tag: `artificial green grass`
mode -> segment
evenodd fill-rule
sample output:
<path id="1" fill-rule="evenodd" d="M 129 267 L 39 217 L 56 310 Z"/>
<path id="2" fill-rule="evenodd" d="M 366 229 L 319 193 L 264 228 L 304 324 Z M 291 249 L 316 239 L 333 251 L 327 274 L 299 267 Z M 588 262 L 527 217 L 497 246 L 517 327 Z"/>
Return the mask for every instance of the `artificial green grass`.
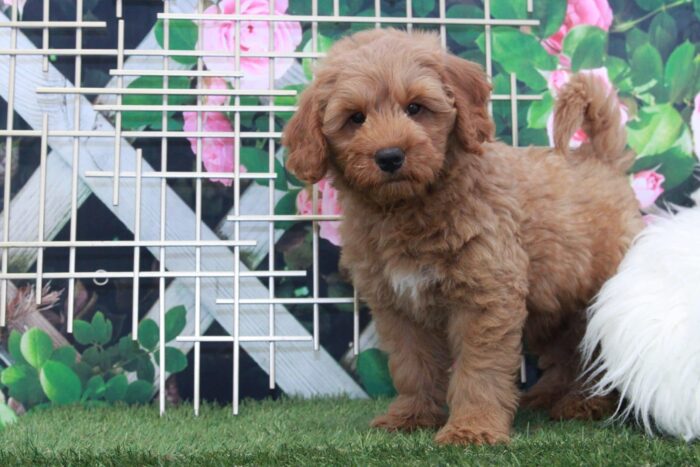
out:
<path id="1" fill-rule="evenodd" d="M 34 411 L 20 418 L 19 422 L 0 432 L 0 465 L 156 465 L 167 464 L 212 465 L 444 465 L 695 465 L 700 464 L 700 445 L 688 445 L 678 440 L 651 438 L 635 427 L 594 423 L 548 421 L 542 413 L 522 413 L 518 415 L 511 444 L 507 446 L 483 447 L 439 447 L 432 442 L 434 432 L 426 430 L 410 434 L 392 434 L 368 428 L 370 418 L 386 409 L 389 400 L 322 399 L 309 401 L 289 399 L 279 401 L 243 402 L 238 416 L 232 416 L 230 407 L 205 405 L 199 417 L 193 416 L 191 404 L 170 408 L 161 419 L 156 406 L 132 407 L 122 406 L 103 408 L 62 407 Z"/>

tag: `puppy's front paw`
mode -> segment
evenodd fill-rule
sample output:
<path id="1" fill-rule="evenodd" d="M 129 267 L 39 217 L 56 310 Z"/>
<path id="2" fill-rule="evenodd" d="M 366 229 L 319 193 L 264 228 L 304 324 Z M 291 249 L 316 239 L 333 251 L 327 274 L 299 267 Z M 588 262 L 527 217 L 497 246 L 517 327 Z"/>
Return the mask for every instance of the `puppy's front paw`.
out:
<path id="1" fill-rule="evenodd" d="M 384 429 L 391 432 L 396 431 L 413 431 L 420 428 L 435 428 L 443 425 L 446 417 L 442 414 L 430 413 L 404 414 L 399 414 L 390 411 L 382 415 L 377 416 L 371 421 L 370 426 L 374 428 Z"/>
<path id="2" fill-rule="evenodd" d="M 465 424 L 448 423 L 435 435 L 435 442 L 442 445 L 493 445 L 503 443 L 508 443 L 510 439 L 507 433 L 498 432 L 498 431 L 482 427 Z"/>

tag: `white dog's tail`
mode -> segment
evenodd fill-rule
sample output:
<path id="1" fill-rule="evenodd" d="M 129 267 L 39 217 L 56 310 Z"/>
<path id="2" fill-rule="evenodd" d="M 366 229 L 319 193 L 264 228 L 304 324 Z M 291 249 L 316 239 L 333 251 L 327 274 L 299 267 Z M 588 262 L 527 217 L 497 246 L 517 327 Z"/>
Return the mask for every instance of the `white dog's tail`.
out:
<path id="1" fill-rule="evenodd" d="M 627 253 L 615 275 L 605 283 L 588 312 L 588 326 L 580 347 L 593 395 L 602 395 L 617 389 L 627 405 L 618 415 L 622 417 L 633 416 L 651 433 L 656 430 L 691 441 L 700 437 L 700 207 L 682 211 L 670 219 L 661 218 L 642 231 Z"/>
<path id="2" fill-rule="evenodd" d="M 576 131 L 582 127 L 588 137 L 592 151 L 586 152 L 621 172 L 627 171 L 633 162 L 634 156 L 631 152 L 625 151 L 626 139 L 626 131 L 621 122 L 620 105 L 615 92 L 600 78 L 592 74 L 579 73 L 572 76 L 559 93 L 555 104 L 553 132 L 555 148 L 564 155 L 568 154 L 569 142 Z M 581 149 L 586 148 L 588 144 L 584 144 Z"/>

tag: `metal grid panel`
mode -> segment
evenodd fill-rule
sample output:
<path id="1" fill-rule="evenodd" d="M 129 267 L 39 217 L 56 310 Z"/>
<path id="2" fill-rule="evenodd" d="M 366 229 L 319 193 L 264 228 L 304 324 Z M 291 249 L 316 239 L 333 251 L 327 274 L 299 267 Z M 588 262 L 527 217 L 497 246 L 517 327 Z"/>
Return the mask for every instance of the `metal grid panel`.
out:
<path id="1" fill-rule="evenodd" d="M 238 414 L 240 342 L 269 342 L 269 382 L 272 389 L 275 384 L 275 343 L 283 341 L 311 341 L 314 349 L 319 350 L 319 305 L 349 303 L 354 304 L 353 351 L 359 351 L 359 314 L 357 297 L 327 298 L 319 296 L 318 221 L 340 220 L 340 216 L 320 215 L 278 215 L 274 214 L 276 173 L 272 170 L 265 173 L 240 173 L 241 138 L 268 138 L 268 167 L 273 168 L 280 132 L 273 131 L 275 112 L 292 111 L 295 107 L 266 104 L 241 106 L 241 96 L 294 96 L 295 91 L 275 89 L 275 60 L 269 60 L 269 89 L 240 89 L 241 58 L 248 57 L 317 59 L 324 55 L 318 51 L 318 23 L 333 22 L 373 24 L 378 28 L 387 23 L 404 25 L 409 30 L 415 25 L 438 25 L 442 43 L 446 45 L 447 25 L 473 25 L 485 27 L 486 74 L 492 77 L 491 26 L 535 27 L 537 20 L 498 20 L 490 18 L 490 0 L 484 0 L 484 19 L 447 18 L 445 0 L 438 0 L 439 16 L 435 18 L 414 18 L 412 0 L 407 0 L 405 17 L 384 17 L 381 13 L 381 0 L 375 0 L 375 15 L 371 17 L 341 16 L 338 0 L 333 0 L 333 14 L 326 16 L 318 15 L 318 0 L 311 1 L 311 15 L 277 15 L 273 0 L 268 15 L 204 14 L 201 0 L 195 13 L 170 13 L 170 0 L 163 1 L 163 12 L 157 16 L 164 22 L 163 50 L 125 49 L 121 0 L 117 0 L 118 37 L 115 49 L 90 49 L 82 47 L 84 28 L 105 28 L 106 22 L 84 20 L 82 0 L 77 0 L 75 21 L 51 21 L 49 13 L 50 0 L 44 0 L 42 21 L 19 21 L 16 4 L 12 9 L 11 21 L 0 23 L 0 27 L 10 29 L 10 48 L 0 50 L 9 60 L 7 128 L 0 131 L 5 138 L 6 152 L 10 154 L 14 137 L 33 137 L 41 140 L 40 177 L 37 241 L 13 241 L 10 237 L 11 157 L 6 157 L 3 208 L 2 269 L 0 275 L 0 326 L 5 324 L 9 280 L 32 279 L 40 291 L 45 280 L 68 279 L 68 331 L 72 332 L 75 279 L 132 278 L 134 291 L 132 309 L 133 324 L 132 335 L 137 337 L 139 278 L 159 278 L 159 319 L 164 323 L 166 278 L 191 277 L 195 282 L 195 335 L 178 337 L 179 342 L 194 342 L 194 411 L 198 414 L 200 403 L 200 343 L 205 342 L 231 342 L 233 347 L 233 412 Z M 77 220 L 80 143 L 85 138 L 105 138 L 114 140 L 113 170 L 83 171 L 81 177 L 112 178 L 112 204 L 119 205 L 121 184 L 134 186 L 134 241 L 77 241 Z M 18 56 L 42 56 L 44 72 L 49 69 L 49 55 L 75 57 L 75 86 L 38 87 L 36 94 L 66 95 L 73 99 L 73 129 L 50 129 L 48 113 L 44 113 L 40 129 L 15 131 L 13 118 Z M 223 72 L 204 70 L 203 57 L 229 56 L 226 52 L 170 50 L 170 20 L 234 21 L 234 42 L 240 44 L 241 20 L 266 21 L 269 25 L 268 51 L 252 52 L 235 47 L 234 70 Z M 276 271 L 274 263 L 274 223 L 281 221 L 310 221 L 313 226 L 313 289 L 311 298 L 276 298 L 274 277 L 304 275 L 306 271 Z M 70 241 L 53 241 L 45 236 L 47 155 L 50 141 L 65 137 L 72 140 Z M 234 212 L 226 218 L 234 224 L 233 240 L 202 240 L 202 178 L 233 179 Z M 190 178 L 195 180 L 195 237 L 187 240 L 167 240 L 166 235 L 166 183 L 169 178 Z M 203 336 L 201 326 L 201 279 L 206 277 L 232 278 L 233 298 L 220 298 L 215 302 L 232 310 L 233 336 Z M 76 272 L 76 249 L 97 246 L 133 248 L 133 272 L 112 271 Z M 246 222 L 266 222 L 268 226 L 268 271 L 240 271 L 240 248 L 256 244 L 241 237 L 240 226 Z M 309 304 L 313 306 L 313 336 L 282 336 L 275 333 L 275 306 L 280 304 Z M 289 20 L 311 24 L 311 52 L 274 52 L 273 23 Z M 141 150 L 136 150 L 135 170 L 122 171 L 122 138 L 161 138 L 161 171 L 144 171 Z M 234 142 L 234 171 L 230 173 L 203 172 L 202 139 L 208 137 L 232 138 Z M 142 240 L 142 183 L 149 178 L 160 180 L 160 234 L 158 240 Z M 116 96 L 116 103 L 94 105 L 94 110 L 115 112 L 114 130 L 82 129 L 80 124 L 81 96 L 109 93 Z M 116 56 L 118 66 L 109 73 L 116 77 L 116 88 L 82 87 L 82 60 L 83 56 Z M 241 180 L 267 179 L 268 215 L 243 215 L 240 210 Z M 167 171 L 169 138 L 196 138 L 196 172 Z M 241 305 L 268 305 L 268 335 L 240 335 Z M 162 131 L 127 131 L 122 128 L 123 111 L 148 110 L 162 113 Z M 168 78 L 176 76 L 233 78 L 234 87 L 226 90 L 203 89 L 199 81 L 196 89 L 168 89 Z M 233 249 L 234 263 L 229 271 L 203 271 L 201 267 L 202 248 L 222 246 Z M 36 248 L 36 273 L 14 273 L 7 271 L 10 248 Z M 518 100 L 540 100 L 540 95 L 519 95 L 514 74 L 510 75 L 510 95 L 492 95 L 492 99 L 511 103 L 513 145 L 518 145 Z M 193 271 L 166 270 L 167 250 L 171 247 L 194 248 L 195 266 Z M 203 131 L 202 113 L 215 110 L 234 114 L 233 132 Z M 44 248 L 70 248 L 68 272 L 44 273 Z M 197 113 L 197 131 L 168 131 L 167 113 L 171 111 L 192 111 Z M 268 112 L 269 132 L 241 132 L 241 114 L 250 111 Z M 240 298 L 241 277 L 267 277 L 268 297 Z M 56 28 L 74 28 L 76 33 L 74 49 L 49 48 L 49 31 Z M 124 70 L 125 56 L 152 56 L 162 59 L 162 70 Z M 23 49 L 16 47 L 19 28 L 42 29 L 42 49 Z M 163 78 L 163 88 L 148 90 L 125 88 L 123 80 L 127 76 L 158 76 Z M 147 107 L 122 105 L 122 95 L 151 93 L 162 97 L 162 104 Z M 140 249 L 144 247 L 158 248 L 159 271 L 140 271 Z M 196 71 L 169 69 L 172 56 L 197 57 Z M 204 96 L 233 96 L 233 105 L 209 106 L 204 103 Z M 197 105 L 175 105 L 169 103 L 169 95 L 196 95 Z M 159 377 L 160 412 L 165 412 L 165 372 L 161 371 Z M 164 326 L 160 326 L 160 368 L 165 368 L 165 343 Z M 312 212 L 317 212 L 318 189 L 315 185 L 312 192 Z M 532 0 L 528 0 L 528 12 L 532 12 Z M 240 11 L 240 0 L 236 0 L 236 12 Z"/>

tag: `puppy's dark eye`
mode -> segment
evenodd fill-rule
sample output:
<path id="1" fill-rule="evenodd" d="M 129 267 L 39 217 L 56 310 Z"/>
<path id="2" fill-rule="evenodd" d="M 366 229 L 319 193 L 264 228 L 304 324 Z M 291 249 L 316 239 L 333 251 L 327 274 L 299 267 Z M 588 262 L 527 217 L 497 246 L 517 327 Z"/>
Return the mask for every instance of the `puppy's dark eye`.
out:
<path id="1" fill-rule="evenodd" d="M 411 103 L 407 106 L 406 110 L 407 114 L 411 116 L 418 114 L 421 111 L 422 107 L 421 105 L 415 103 Z"/>
<path id="2" fill-rule="evenodd" d="M 350 116 L 350 120 L 354 123 L 356 124 L 360 124 L 364 123 L 366 118 L 364 114 L 361 112 L 356 112 Z"/>

